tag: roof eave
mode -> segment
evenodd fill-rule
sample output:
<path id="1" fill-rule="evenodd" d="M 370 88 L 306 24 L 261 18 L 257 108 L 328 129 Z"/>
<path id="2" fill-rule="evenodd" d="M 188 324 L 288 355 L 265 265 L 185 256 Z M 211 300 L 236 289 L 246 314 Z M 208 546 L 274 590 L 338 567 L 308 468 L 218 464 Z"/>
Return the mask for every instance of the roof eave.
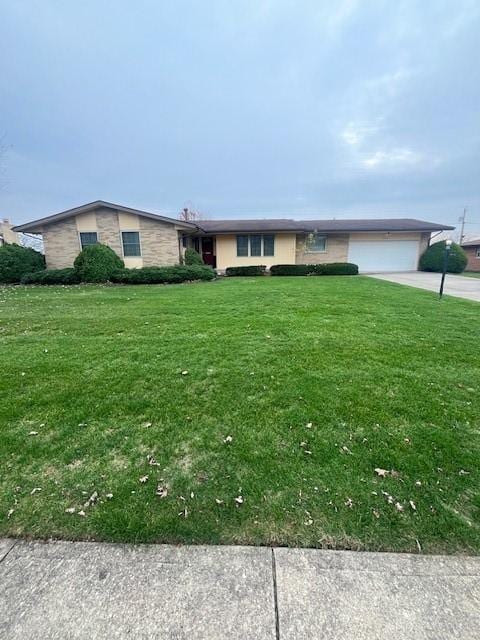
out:
<path id="1" fill-rule="evenodd" d="M 101 207 L 142 216 L 148 218 L 173 224 L 181 228 L 194 231 L 197 229 L 197 225 L 161 215 L 110 203 L 102 200 L 98 200 L 62 212 L 13 227 L 12 230 L 17 232 L 30 231 L 34 233 L 42 233 L 42 228 L 46 225 L 94 210 Z"/>

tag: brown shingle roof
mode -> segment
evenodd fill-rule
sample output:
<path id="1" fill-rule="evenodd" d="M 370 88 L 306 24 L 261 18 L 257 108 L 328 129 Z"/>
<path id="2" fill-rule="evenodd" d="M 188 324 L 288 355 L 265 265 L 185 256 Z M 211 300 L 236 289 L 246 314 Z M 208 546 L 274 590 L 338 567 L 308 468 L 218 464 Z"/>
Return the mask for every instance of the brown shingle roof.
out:
<path id="1" fill-rule="evenodd" d="M 406 218 L 399 219 L 358 219 L 304 220 L 282 219 L 214 220 L 198 221 L 197 226 L 206 233 L 219 234 L 225 233 L 272 232 L 279 232 L 283 231 L 339 233 L 378 231 L 382 232 L 405 231 L 424 231 L 429 232 L 455 229 L 451 226 Z"/>

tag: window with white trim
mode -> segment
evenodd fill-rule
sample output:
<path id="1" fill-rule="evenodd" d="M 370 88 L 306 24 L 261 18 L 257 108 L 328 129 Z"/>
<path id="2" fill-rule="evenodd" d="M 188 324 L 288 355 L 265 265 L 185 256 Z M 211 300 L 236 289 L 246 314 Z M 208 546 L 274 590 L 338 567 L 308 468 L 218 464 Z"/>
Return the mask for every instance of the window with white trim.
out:
<path id="1" fill-rule="evenodd" d="M 123 253 L 124 257 L 141 257 L 140 236 L 138 231 L 122 231 L 122 235 Z"/>
<path id="2" fill-rule="evenodd" d="M 80 235 L 80 241 L 81 249 L 85 248 L 85 247 L 90 245 L 97 244 L 98 242 L 98 236 L 97 232 L 80 232 L 79 237 Z"/>
<path id="3" fill-rule="evenodd" d="M 253 234 L 249 235 L 236 235 L 237 249 L 237 257 L 249 257 L 274 256 L 275 242 L 275 236 L 271 234 Z"/>
<path id="4" fill-rule="evenodd" d="M 327 241 L 327 237 L 325 235 L 317 233 L 311 233 L 306 236 L 305 248 L 306 252 L 326 252 Z"/>
<path id="5" fill-rule="evenodd" d="M 477 248 L 476 251 L 476 258 L 479 258 L 480 260 L 480 248 Z"/>

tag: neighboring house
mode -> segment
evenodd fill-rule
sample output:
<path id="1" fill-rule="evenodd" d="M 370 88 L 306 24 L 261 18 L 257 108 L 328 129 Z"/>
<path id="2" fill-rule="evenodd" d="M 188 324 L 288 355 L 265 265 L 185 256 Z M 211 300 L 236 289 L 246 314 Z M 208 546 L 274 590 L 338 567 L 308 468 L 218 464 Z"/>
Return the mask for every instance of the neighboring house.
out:
<path id="1" fill-rule="evenodd" d="M 258 219 L 246 220 L 217 220 L 186 222 L 101 201 L 98 201 L 15 227 L 15 230 L 42 234 L 48 268 L 70 267 L 82 247 L 97 242 L 105 243 L 124 259 L 127 267 L 178 264 L 186 247 L 194 247 L 202 254 L 204 261 L 222 271 L 231 266 L 257 265 L 325 263 L 349 261 L 358 264 L 361 271 L 397 271 L 416 270 L 419 257 L 429 243 L 431 233 L 454 228 L 449 226 L 411 219 L 329 220 Z"/>
<path id="2" fill-rule="evenodd" d="M 465 242 L 461 245 L 468 257 L 468 261 L 466 271 L 480 272 L 480 238 L 475 240 Z"/>
<path id="3" fill-rule="evenodd" d="M 0 219 L 0 246 L 4 244 L 8 244 L 19 243 L 19 239 L 17 233 L 13 231 L 13 227 L 8 218 Z"/>

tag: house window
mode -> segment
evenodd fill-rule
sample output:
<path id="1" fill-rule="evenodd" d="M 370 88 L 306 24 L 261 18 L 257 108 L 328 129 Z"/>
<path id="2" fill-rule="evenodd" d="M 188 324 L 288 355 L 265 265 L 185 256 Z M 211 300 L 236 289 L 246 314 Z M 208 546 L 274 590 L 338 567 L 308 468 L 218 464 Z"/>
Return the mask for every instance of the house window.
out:
<path id="1" fill-rule="evenodd" d="M 274 256 L 274 235 L 264 235 L 263 238 L 263 255 L 266 256 Z"/>
<path id="2" fill-rule="evenodd" d="M 306 242 L 306 252 L 326 252 L 327 239 L 325 235 L 320 234 L 316 233 L 311 233 L 307 235 Z"/>
<path id="3" fill-rule="evenodd" d="M 476 258 L 480 258 L 480 248 L 477 248 L 476 251 Z"/>
<path id="4" fill-rule="evenodd" d="M 237 241 L 237 257 L 249 257 L 274 256 L 274 235 L 256 235 L 237 235 L 236 239 Z"/>
<path id="5" fill-rule="evenodd" d="M 140 236 L 138 231 L 123 231 L 122 235 L 123 253 L 124 257 L 132 257 L 141 256 L 140 240 Z"/>
<path id="6" fill-rule="evenodd" d="M 253 256 L 261 256 L 262 254 L 262 236 L 260 235 L 251 235 L 250 238 L 250 255 Z"/>
<path id="7" fill-rule="evenodd" d="M 85 248 L 87 246 L 95 244 L 99 241 L 98 240 L 97 232 L 80 232 L 80 241 L 81 249 Z"/>
<path id="8" fill-rule="evenodd" d="M 249 255 L 249 237 L 244 235 L 238 235 L 237 238 L 237 257 L 245 257 Z"/>

